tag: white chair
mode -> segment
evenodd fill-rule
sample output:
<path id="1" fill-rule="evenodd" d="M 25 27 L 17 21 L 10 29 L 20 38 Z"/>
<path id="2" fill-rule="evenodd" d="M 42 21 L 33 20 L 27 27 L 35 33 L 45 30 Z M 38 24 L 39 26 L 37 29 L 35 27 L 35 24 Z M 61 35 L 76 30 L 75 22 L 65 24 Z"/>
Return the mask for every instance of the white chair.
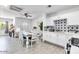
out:
<path id="1" fill-rule="evenodd" d="M 34 33 L 31 34 L 32 36 L 31 40 L 28 41 L 32 44 L 30 45 L 32 48 L 33 43 L 37 43 L 38 38 L 36 34 Z"/>
<path id="2" fill-rule="evenodd" d="M 15 33 L 15 37 L 17 37 L 18 36 L 19 38 L 20 28 L 16 28 Z"/>

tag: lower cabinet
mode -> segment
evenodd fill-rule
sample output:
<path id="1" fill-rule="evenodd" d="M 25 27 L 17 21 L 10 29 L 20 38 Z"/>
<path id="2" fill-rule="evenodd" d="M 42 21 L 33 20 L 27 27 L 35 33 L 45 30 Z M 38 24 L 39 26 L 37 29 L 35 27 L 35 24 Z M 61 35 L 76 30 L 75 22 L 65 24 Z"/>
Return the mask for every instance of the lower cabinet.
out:
<path id="1" fill-rule="evenodd" d="M 63 47 L 65 47 L 65 46 L 67 42 L 67 36 L 65 34 L 52 32 L 44 32 L 43 39 L 51 43 L 59 45 Z"/>

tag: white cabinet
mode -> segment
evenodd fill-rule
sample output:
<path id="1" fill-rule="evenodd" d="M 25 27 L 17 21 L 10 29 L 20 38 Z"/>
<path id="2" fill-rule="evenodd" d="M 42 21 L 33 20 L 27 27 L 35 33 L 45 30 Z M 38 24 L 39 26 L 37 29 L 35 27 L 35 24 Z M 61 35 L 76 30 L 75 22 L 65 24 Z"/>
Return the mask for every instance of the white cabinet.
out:
<path id="1" fill-rule="evenodd" d="M 49 35 L 49 39 L 48 42 L 49 40 L 52 44 L 52 42 L 55 43 L 57 42 L 57 35 L 53 33 L 54 34 L 51 33 L 47 35 Z"/>
<path id="2" fill-rule="evenodd" d="M 66 35 L 61 33 L 61 34 L 58 35 L 58 44 L 62 46 L 65 46 L 67 41 L 67 36 Z"/>
<path id="3" fill-rule="evenodd" d="M 53 32 L 46 32 L 45 30 L 43 37 L 43 39 L 51 43 L 57 44 L 57 34 L 56 34 Z"/>
<path id="4" fill-rule="evenodd" d="M 44 32 L 43 39 L 49 42 L 59 45 L 63 47 L 65 47 L 67 40 L 67 36 L 63 33 L 51 32 Z"/>

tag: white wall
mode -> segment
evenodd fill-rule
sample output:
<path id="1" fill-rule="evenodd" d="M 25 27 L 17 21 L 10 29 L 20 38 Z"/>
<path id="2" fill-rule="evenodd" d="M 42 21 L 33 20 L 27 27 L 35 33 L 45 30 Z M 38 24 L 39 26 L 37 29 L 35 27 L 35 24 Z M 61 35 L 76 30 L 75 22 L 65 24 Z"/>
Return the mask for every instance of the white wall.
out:
<path id="1" fill-rule="evenodd" d="M 53 25 L 53 20 L 58 20 L 59 19 L 67 18 L 67 23 L 68 23 L 68 25 L 77 25 L 78 24 L 79 25 L 79 9 L 77 8 L 77 10 L 73 10 L 72 8 L 71 11 L 70 10 L 64 11 L 55 14 L 53 17 L 53 14 L 51 15 L 51 17 L 48 18 L 46 21 L 46 22 L 48 22 L 48 25 Z M 73 11 L 72 10 L 73 10 Z M 69 12 L 70 11 L 70 12 Z"/>
<path id="2" fill-rule="evenodd" d="M 34 26 L 37 27 L 37 31 L 40 31 L 39 25 L 42 21 L 43 23 L 44 17 L 42 14 L 41 16 L 40 16 L 37 18 L 32 20 L 32 30 Z"/>

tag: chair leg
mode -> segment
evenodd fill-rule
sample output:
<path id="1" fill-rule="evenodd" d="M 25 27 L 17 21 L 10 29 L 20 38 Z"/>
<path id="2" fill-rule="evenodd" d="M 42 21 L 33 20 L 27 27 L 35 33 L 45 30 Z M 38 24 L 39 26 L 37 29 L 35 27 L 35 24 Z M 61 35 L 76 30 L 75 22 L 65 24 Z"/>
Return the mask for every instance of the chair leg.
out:
<path id="1" fill-rule="evenodd" d="M 32 39 L 31 41 L 31 48 L 32 46 Z"/>

